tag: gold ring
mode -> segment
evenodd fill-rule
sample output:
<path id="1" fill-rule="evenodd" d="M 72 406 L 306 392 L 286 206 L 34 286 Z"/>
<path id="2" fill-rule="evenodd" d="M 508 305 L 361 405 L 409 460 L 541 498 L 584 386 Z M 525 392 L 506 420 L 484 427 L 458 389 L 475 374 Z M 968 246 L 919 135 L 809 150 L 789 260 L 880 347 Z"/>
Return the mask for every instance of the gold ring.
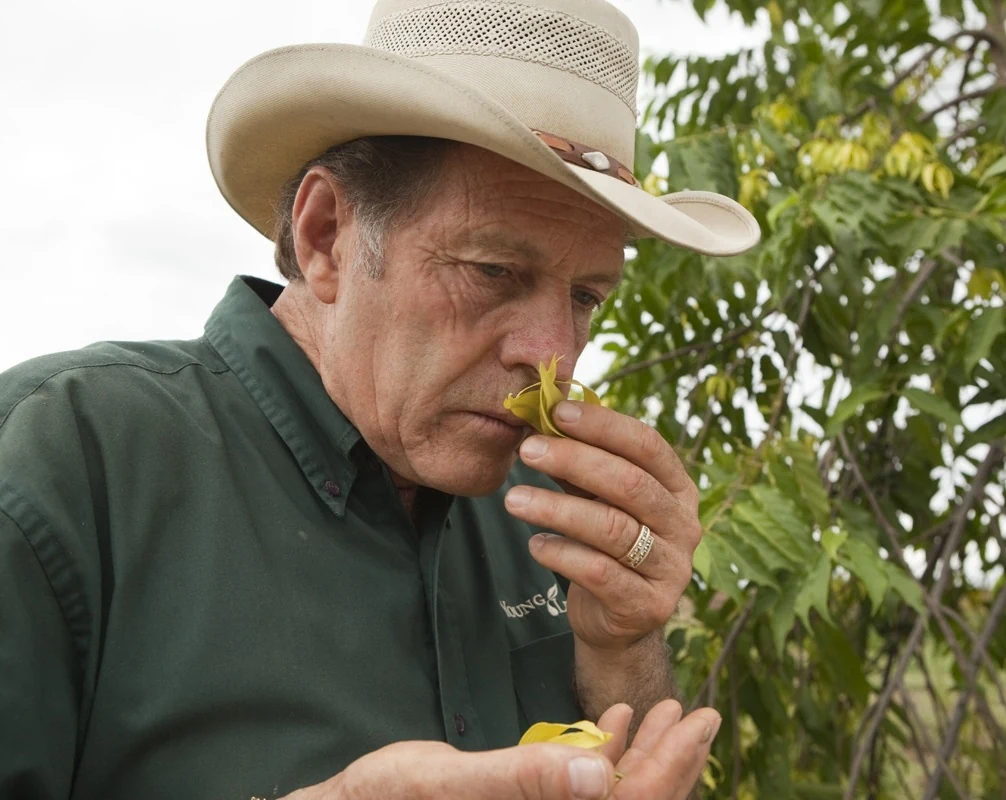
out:
<path id="1" fill-rule="evenodd" d="M 654 538 L 648 526 L 642 525 L 639 535 L 634 544 L 627 554 L 621 560 L 625 565 L 634 570 L 644 561 L 649 554 L 653 546 Z"/>

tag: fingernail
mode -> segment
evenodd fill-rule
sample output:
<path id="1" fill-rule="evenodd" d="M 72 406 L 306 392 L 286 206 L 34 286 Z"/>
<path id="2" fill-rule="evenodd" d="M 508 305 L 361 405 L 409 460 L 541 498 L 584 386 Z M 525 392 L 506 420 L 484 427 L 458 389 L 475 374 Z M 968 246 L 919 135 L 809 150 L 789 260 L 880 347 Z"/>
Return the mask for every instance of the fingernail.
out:
<path id="1" fill-rule="evenodd" d="M 707 724 L 700 742 L 707 743 L 713 739 L 718 731 L 722 722 L 722 717 L 718 716 L 716 720 Z"/>
<path id="2" fill-rule="evenodd" d="M 505 501 L 507 506 L 511 508 L 521 508 L 527 506 L 531 498 L 531 492 L 525 487 L 520 486 L 512 489 L 506 494 Z"/>
<path id="3" fill-rule="evenodd" d="M 544 544 L 546 538 L 544 534 L 539 533 L 531 537 L 529 541 L 529 548 L 532 552 L 536 552 L 540 550 Z"/>
<path id="4" fill-rule="evenodd" d="M 569 762 L 569 772 L 570 788 L 573 796 L 579 800 L 600 800 L 608 794 L 607 775 L 604 765 L 599 759 L 586 757 L 578 757 Z"/>
<path id="5" fill-rule="evenodd" d="M 544 436 L 534 436 L 525 440 L 521 446 L 521 453 L 525 458 L 532 459 L 536 459 L 540 458 L 547 452 L 548 444 Z"/>
<path id="6" fill-rule="evenodd" d="M 582 413 L 581 407 L 575 403 L 567 401 L 561 401 L 555 410 L 555 416 L 560 420 L 566 422 L 574 422 L 578 420 Z"/>

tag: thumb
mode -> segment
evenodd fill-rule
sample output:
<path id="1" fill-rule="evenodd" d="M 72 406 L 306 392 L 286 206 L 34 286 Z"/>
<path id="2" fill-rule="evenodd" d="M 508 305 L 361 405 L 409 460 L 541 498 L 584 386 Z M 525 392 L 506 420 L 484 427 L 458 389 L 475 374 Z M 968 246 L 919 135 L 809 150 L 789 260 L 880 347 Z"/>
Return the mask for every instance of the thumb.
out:
<path id="1" fill-rule="evenodd" d="M 470 771 L 471 782 L 466 784 L 476 790 L 474 796 L 488 800 L 603 800 L 615 785 L 614 767 L 608 759 L 601 755 L 584 749 L 552 744 L 534 744 L 474 754 L 464 754 L 465 769 Z"/>

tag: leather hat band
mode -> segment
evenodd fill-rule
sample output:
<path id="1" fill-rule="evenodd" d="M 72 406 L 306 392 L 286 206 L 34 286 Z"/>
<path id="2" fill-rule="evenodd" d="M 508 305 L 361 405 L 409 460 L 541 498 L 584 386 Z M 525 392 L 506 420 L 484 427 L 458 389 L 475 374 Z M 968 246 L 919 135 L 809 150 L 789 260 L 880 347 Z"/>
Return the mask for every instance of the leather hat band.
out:
<path id="1" fill-rule="evenodd" d="M 533 130 L 532 132 L 547 145 L 565 161 L 580 167 L 588 168 L 619 179 L 633 186 L 640 185 L 630 170 L 615 158 L 607 154 L 585 145 L 548 132 Z"/>

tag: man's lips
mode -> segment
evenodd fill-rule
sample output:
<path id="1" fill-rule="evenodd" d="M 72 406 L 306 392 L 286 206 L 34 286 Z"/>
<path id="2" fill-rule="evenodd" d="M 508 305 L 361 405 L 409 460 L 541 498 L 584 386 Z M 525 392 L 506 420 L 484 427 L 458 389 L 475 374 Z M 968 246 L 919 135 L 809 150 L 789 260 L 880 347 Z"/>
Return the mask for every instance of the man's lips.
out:
<path id="1" fill-rule="evenodd" d="M 506 411 L 471 411 L 469 412 L 477 415 L 491 418 L 515 428 L 521 428 L 527 426 L 524 421 L 512 414 Z"/>

